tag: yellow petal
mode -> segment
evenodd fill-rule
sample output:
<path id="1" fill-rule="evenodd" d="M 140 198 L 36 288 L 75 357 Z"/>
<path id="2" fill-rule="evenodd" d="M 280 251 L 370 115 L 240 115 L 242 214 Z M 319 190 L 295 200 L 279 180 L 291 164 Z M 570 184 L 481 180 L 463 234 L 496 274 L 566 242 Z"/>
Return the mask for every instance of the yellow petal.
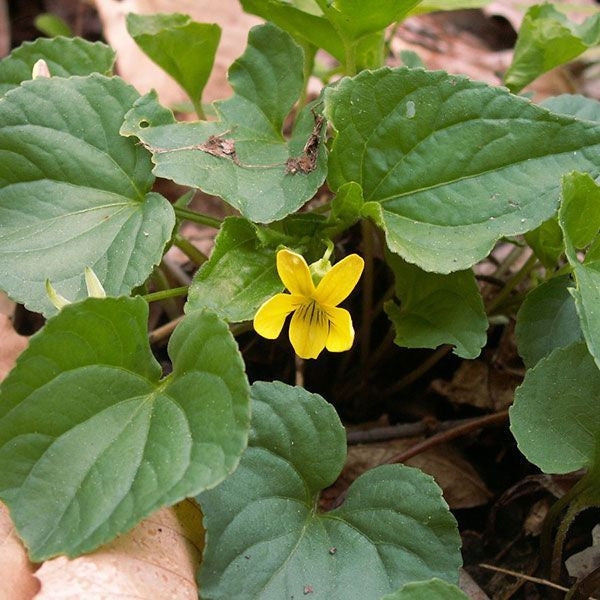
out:
<path id="1" fill-rule="evenodd" d="M 315 287 L 307 264 L 305 260 L 301 255 L 286 249 L 282 249 L 277 254 L 277 269 L 282 282 L 289 291 L 293 294 L 302 295 L 306 297 L 311 297 L 315 290 Z"/>
<path id="2" fill-rule="evenodd" d="M 329 321 L 327 316 L 315 302 L 307 302 L 297 309 L 291 319 L 289 331 L 290 340 L 295 351 L 298 356 L 305 359 L 316 358 L 325 347 L 329 328 Z"/>
<path id="3" fill-rule="evenodd" d="M 328 307 L 326 312 L 329 320 L 329 332 L 326 343 L 327 350 L 331 352 L 343 352 L 349 350 L 352 346 L 354 338 L 354 331 L 350 313 L 345 309 L 333 307 Z"/>
<path id="4" fill-rule="evenodd" d="M 362 273 L 364 266 L 364 261 L 358 254 L 351 254 L 335 264 L 327 274 L 322 279 L 316 289 L 315 298 L 320 304 L 333 307 L 336 306 L 349 296 L 356 285 Z"/>
<path id="5" fill-rule="evenodd" d="M 258 310 L 254 318 L 253 327 L 259 335 L 269 339 L 274 339 L 278 337 L 280 333 L 286 318 L 291 312 L 301 304 L 303 299 L 289 294 L 280 293 L 267 300 Z"/>

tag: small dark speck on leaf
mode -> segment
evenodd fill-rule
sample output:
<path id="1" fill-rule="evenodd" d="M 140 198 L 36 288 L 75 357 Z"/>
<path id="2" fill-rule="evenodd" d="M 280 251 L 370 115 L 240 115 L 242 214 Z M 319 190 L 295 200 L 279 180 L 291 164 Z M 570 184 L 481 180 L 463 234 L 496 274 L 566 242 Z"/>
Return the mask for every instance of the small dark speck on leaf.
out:
<path id="1" fill-rule="evenodd" d="M 148 128 L 150 125 L 149 121 L 142 119 L 141 121 L 140 119 L 139 126 L 141 128 Z"/>
<path id="2" fill-rule="evenodd" d="M 248 559 L 249 561 L 250 557 L 249 555 L 245 555 L 244 557 L 247 561 Z"/>
<path id="3" fill-rule="evenodd" d="M 304 595 L 307 595 L 313 593 L 314 591 L 313 587 L 310 585 L 306 585 L 303 591 Z"/>
<path id="4" fill-rule="evenodd" d="M 158 528 L 158 532 L 162 532 L 162 528 Z"/>

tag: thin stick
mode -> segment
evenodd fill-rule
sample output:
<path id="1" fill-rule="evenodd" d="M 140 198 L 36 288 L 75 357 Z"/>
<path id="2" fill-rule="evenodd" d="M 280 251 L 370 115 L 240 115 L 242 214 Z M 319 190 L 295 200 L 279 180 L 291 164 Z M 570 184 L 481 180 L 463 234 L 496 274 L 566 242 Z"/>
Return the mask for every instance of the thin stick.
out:
<path id="1" fill-rule="evenodd" d="M 568 588 L 552 582 L 548 580 L 532 576 L 495 566 L 484 563 L 478 564 L 482 568 L 497 572 L 534 583 L 546 586 L 564 592 L 569 592 Z M 596 600 L 598 599 L 590 597 L 589 600 Z"/>
<path id="2" fill-rule="evenodd" d="M 181 316 L 155 329 L 149 333 L 149 341 L 151 345 L 158 343 L 169 337 L 174 330 L 177 326 L 183 319 L 185 315 L 181 315 Z"/>
<path id="3" fill-rule="evenodd" d="M 417 436 L 430 433 L 431 434 L 443 431 L 447 431 L 466 424 L 472 422 L 474 418 L 452 420 L 428 422 L 425 420 L 413 423 L 406 423 L 389 426 L 378 427 L 364 430 L 351 431 L 347 433 L 347 444 L 352 445 L 357 444 L 370 443 Z"/>
<path id="4" fill-rule="evenodd" d="M 412 384 L 425 374 L 443 358 L 449 353 L 452 348 L 450 345 L 444 345 L 439 348 L 426 359 L 418 367 L 401 379 L 388 389 L 384 391 L 383 396 L 386 397 L 390 396 L 398 392 Z"/>
<path id="5" fill-rule="evenodd" d="M 487 426 L 504 422 L 508 416 L 508 410 L 504 410 L 496 413 L 472 419 L 463 424 L 440 433 L 436 434 L 404 451 L 398 453 L 386 460 L 384 464 L 388 464 L 401 463 L 434 447 Z"/>

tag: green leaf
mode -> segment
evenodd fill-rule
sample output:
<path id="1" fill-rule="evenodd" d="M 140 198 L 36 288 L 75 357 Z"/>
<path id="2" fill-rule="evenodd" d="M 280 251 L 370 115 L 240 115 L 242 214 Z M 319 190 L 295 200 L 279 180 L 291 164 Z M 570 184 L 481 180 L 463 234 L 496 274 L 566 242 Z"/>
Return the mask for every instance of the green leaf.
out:
<path id="1" fill-rule="evenodd" d="M 528 460 L 547 473 L 561 474 L 592 466 L 597 457 L 597 450 L 600 439 L 600 412 L 597 407 L 600 394 L 600 372 L 584 343 L 577 343 L 567 347 L 554 350 L 549 356 L 539 361 L 535 367 L 527 372 L 524 382 L 517 390 L 514 404 L 510 410 L 511 430 L 517 441 L 519 448 Z"/>
<path id="2" fill-rule="evenodd" d="M 317 4 L 311 1 L 306 3 L 293 3 L 282 0 L 240 0 L 243 8 L 246 12 L 254 14 L 274 23 L 291 34 L 296 39 L 323 49 L 343 63 L 345 54 L 344 43 L 336 30 L 324 16 Z"/>
<path id="3" fill-rule="evenodd" d="M 559 226 L 557 217 L 554 217 L 543 223 L 533 230 L 525 234 L 525 240 L 533 250 L 536 256 L 548 270 L 556 267 L 559 259 L 564 251 L 564 245 L 562 231 Z"/>
<path id="4" fill-rule="evenodd" d="M 62 19 L 56 15 L 48 13 L 44 13 L 37 16 L 34 21 L 35 27 L 44 34 L 50 37 L 59 37 L 57 36 L 73 37 L 74 35 L 68 24 Z"/>
<path id="5" fill-rule="evenodd" d="M 394 274 L 396 295 L 401 301 L 401 307 L 392 301 L 386 302 L 384 310 L 393 323 L 396 331 L 395 344 L 411 348 L 435 348 L 443 344 L 451 344 L 455 346 L 454 353 L 463 358 L 474 359 L 480 354 L 481 348 L 486 344 L 488 323 L 483 303 L 475 277 L 471 270 L 461 271 L 445 275 L 426 272 L 388 252 L 386 259 Z"/>
<path id="6" fill-rule="evenodd" d="M 155 510 L 216 485 L 235 469 L 246 443 L 249 426 L 249 391 L 242 360 L 229 328 L 213 314 L 200 311 L 186 317 L 176 329 L 169 343 L 169 354 L 173 362 L 173 373 L 160 382 L 161 368 L 151 354 L 147 339 L 148 304 L 140 298 L 90 299 L 66 307 L 35 336 L 0 389 L 0 497 L 8 505 L 19 535 L 24 539 L 33 561 L 40 562 L 62 552 L 73 556 L 90 551 L 126 531 Z"/>
<path id="7" fill-rule="evenodd" d="M 369 34 L 379 32 L 392 23 L 402 20 L 422 0 L 378 0 L 369 2 L 364 0 L 320 0 L 319 4 L 325 16 L 337 30 L 341 32 L 344 39 L 357 40 Z"/>
<path id="8" fill-rule="evenodd" d="M 588 174 L 573 173 L 563 178 L 563 198 L 559 213 L 559 223 L 564 234 L 566 256 L 573 269 L 576 287 L 572 292 L 583 333 L 589 349 L 600 368 L 600 314 L 597 309 L 600 304 L 600 257 L 598 253 L 598 235 L 600 227 L 600 188 Z M 580 262 L 577 251 L 590 245 L 592 246 L 584 261 Z"/>
<path id="9" fill-rule="evenodd" d="M 490 3 L 491 0 L 424 0 L 418 4 L 415 8 L 410 11 L 410 15 L 422 14 L 431 12 L 444 11 L 449 11 L 469 9 L 475 9 L 483 7 Z"/>
<path id="10" fill-rule="evenodd" d="M 83 277 L 85 267 L 92 267 L 109 295 L 129 294 L 133 288 L 143 283 L 160 260 L 175 223 L 173 209 L 165 198 L 149 191 L 154 181 L 147 152 L 133 141 L 118 134 L 124 115 L 139 95 L 119 78 L 92 75 L 84 78 L 40 78 L 23 84 L 6 95 L 0 103 L 0 288 L 32 310 L 52 315 L 56 310 L 46 297 L 45 280 L 49 279 L 56 290 L 70 301 L 88 297 Z"/>
<path id="11" fill-rule="evenodd" d="M 555 349 L 567 346 L 575 342 L 581 341 L 583 337 L 571 291 L 573 283 L 568 275 L 551 279 L 541 284 L 528 294 L 517 315 L 516 334 L 519 352 L 522 357 L 527 368 L 531 368 Z"/>
<path id="12" fill-rule="evenodd" d="M 408 583 L 395 593 L 384 596 L 381 600 L 468 600 L 468 596 L 456 586 L 439 579 L 430 579 L 432 580 L 421 582 Z"/>
<path id="13" fill-rule="evenodd" d="M 92 43 L 80 38 L 67 38 L 60 37 L 52 39 L 39 38 L 33 42 L 26 42 L 11 52 L 9 56 L 0 61 L 0 97 L 11 89 L 18 87 L 20 83 L 32 79 L 32 68 L 38 60 L 42 59 L 46 61 L 51 75 L 65 77 L 73 75 L 87 75 L 95 72 L 106 75 L 110 75 L 115 61 L 115 52 L 108 46 L 99 42 Z"/>
<path id="14" fill-rule="evenodd" d="M 531 6 L 526 13 L 518 35 L 512 63 L 505 74 L 504 82 L 514 94 L 545 72 L 572 60 L 589 48 L 600 43 L 600 14 L 590 16 L 580 25 L 573 23 L 550 3 Z"/>
<path id="15" fill-rule="evenodd" d="M 600 122 L 600 102 L 596 100 L 579 95 L 564 94 L 546 99 L 541 105 L 553 112 L 559 114 L 564 114 L 576 117 L 580 119 Z"/>
<path id="16" fill-rule="evenodd" d="M 460 561 L 459 540 L 455 522 L 433 480 L 418 470 L 400 465 L 389 465 L 370 470 L 352 483 L 343 506 L 323 514 L 318 508 L 319 491 L 335 481 L 345 462 L 345 432 L 333 407 L 317 395 L 276 382 L 252 385 L 252 427 L 249 445 L 236 472 L 218 487 L 199 496 L 207 531 L 207 545 L 199 577 L 203 598 L 214 600 L 245 597 L 261 600 L 300 597 L 308 593 L 316 600 L 375 600 L 408 582 L 437 577 L 455 582 Z"/>
<path id="17" fill-rule="evenodd" d="M 229 322 L 237 322 L 252 319 L 262 303 L 275 294 L 283 290 L 283 285 L 276 271 L 276 253 L 274 247 L 263 243 L 258 236 L 256 226 L 242 218 L 231 217 L 225 220 L 218 235 L 210 258 L 196 274 L 191 284 L 185 309 L 188 312 L 208 307 Z"/>
<path id="18" fill-rule="evenodd" d="M 324 179 L 326 171 L 326 153 L 323 144 L 318 143 L 322 125 L 307 107 L 300 115 L 288 143 L 281 133 L 284 120 L 301 93 L 303 82 L 303 53 L 290 36 L 271 24 L 251 29 L 246 52 L 230 67 L 229 80 L 235 92 L 232 98 L 214 104 L 221 120 L 214 122 L 188 122 L 176 123 L 172 113 L 159 105 L 155 93 L 142 97 L 127 115 L 122 131 L 123 135 L 135 135 L 152 151 L 156 174 L 221 197 L 251 221 L 265 223 L 280 219 L 299 208 L 314 195 Z M 314 132 L 317 136 L 309 151 L 315 162 L 310 161 L 304 147 L 312 138 Z M 308 160 L 305 170 L 293 166 L 301 156 Z"/>
<path id="19" fill-rule="evenodd" d="M 167 14 L 159 13 L 148 15 L 138 15 L 129 13 L 126 20 L 127 30 L 140 48 L 157 64 L 177 81 L 196 105 L 201 107 L 201 97 L 212 69 L 222 30 L 218 25 L 193 22 L 189 16 L 176 13 Z"/>
<path id="20" fill-rule="evenodd" d="M 445 273 L 467 268 L 486 256 L 501 236 L 521 234 L 534 228 L 555 214 L 559 197 L 559 175 L 574 169 L 589 170 L 593 176 L 600 174 L 600 125 L 554 114 L 504 90 L 438 71 L 383 68 L 344 79 L 325 92 L 325 114 L 337 132 L 329 160 L 329 184 L 334 191 L 350 180 L 362 185 L 365 203 L 362 213 L 374 219 L 385 231 L 388 248 L 425 270 Z"/>
<path id="21" fill-rule="evenodd" d="M 345 230 L 360 220 L 364 203 L 361 186 L 351 181 L 347 184 L 341 186 L 336 195 L 332 200 L 329 221 L 336 230 L 341 231 Z"/>
<path id="22" fill-rule="evenodd" d="M 348 58 L 353 55 L 358 58 L 361 66 L 379 66 L 382 61 L 381 32 L 389 25 L 404 18 L 421 0 L 380 0 L 368 2 L 361 0 L 297 0 L 292 2 L 285 0 L 241 0 L 244 10 L 273 22 L 290 33 L 297 39 L 326 50 L 348 68 L 354 67 L 348 63 Z M 375 60 L 366 56 L 373 52 L 378 53 Z"/>

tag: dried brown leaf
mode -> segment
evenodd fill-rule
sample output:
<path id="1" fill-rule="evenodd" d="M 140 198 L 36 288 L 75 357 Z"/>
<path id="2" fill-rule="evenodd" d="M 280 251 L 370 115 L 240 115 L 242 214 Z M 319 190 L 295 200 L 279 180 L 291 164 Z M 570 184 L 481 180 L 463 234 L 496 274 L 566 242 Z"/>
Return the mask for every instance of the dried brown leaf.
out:
<path id="1" fill-rule="evenodd" d="M 511 405 L 515 389 L 522 379 L 516 375 L 494 367 L 481 360 L 463 361 L 451 381 L 441 380 L 434 380 L 431 384 L 431 388 L 436 392 L 446 397 L 455 404 L 466 404 L 480 408 L 492 410 L 496 412 L 504 409 Z"/>
<path id="2" fill-rule="evenodd" d="M 413 457 L 405 463 L 409 466 L 416 467 L 433 476 L 443 491 L 446 500 L 451 508 L 469 508 L 486 504 L 492 495 L 473 467 L 451 446 L 443 445 Z M 323 504 L 325 508 L 331 508 L 340 494 L 361 474 L 371 468 L 383 463 L 392 456 L 409 448 L 421 440 L 419 438 L 407 438 L 378 443 L 352 446 L 348 447 L 348 456 L 346 464 L 337 482 L 323 493 Z"/>
<path id="3" fill-rule="evenodd" d="M 108 42 L 117 52 L 117 71 L 124 79 L 135 86 L 143 94 L 155 88 L 162 103 L 168 106 L 187 100 L 184 91 L 174 82 L 172 78 L 145 56 L 127 32 L 124 19 L 128 13 L 148 14 L 160 12 L 172 13 L 176 12 L 188 15 L 198 22 L 208 22 L 220 24 L 223 31 L 213 70 L 204 92 L 203 101 L 207 102 L 230 96 L 231 90 L 227 82 L 227 70 L 231 64 L 244 51 L 248 30 L 261 21 L 256 18 L 243 12 L 239 3 L 235 0 L 216 2 L 208 0 L 94 0 L 103 25 L 103 32 Z"/>
<path id="4" fill-rule="evenodd" d="M 72 559 L 60 557 L 45 562 L 36 573 L 42 587 L 35 600 L 119 600 L 125 598 L 135 598 L 139 600 L 160 600 L 164 599 L 197 600 L 198 592 L 195 575 L 201 559 L 203 544 L 202 516 L 198 505 L 191 500 L 186 500 L 171 508 L 162 509 L 143 521 L 131 531 L 91 554 Z"/>
<path id="5" fill-rule="evenodd" d="M 0 600 L 31 600 L 39 589 L 39 583 L 33 574 L 36 567 L 29 560 L 24 546 L 16 534 L 15 529 L 6 506 L 0 502 Z"/>

